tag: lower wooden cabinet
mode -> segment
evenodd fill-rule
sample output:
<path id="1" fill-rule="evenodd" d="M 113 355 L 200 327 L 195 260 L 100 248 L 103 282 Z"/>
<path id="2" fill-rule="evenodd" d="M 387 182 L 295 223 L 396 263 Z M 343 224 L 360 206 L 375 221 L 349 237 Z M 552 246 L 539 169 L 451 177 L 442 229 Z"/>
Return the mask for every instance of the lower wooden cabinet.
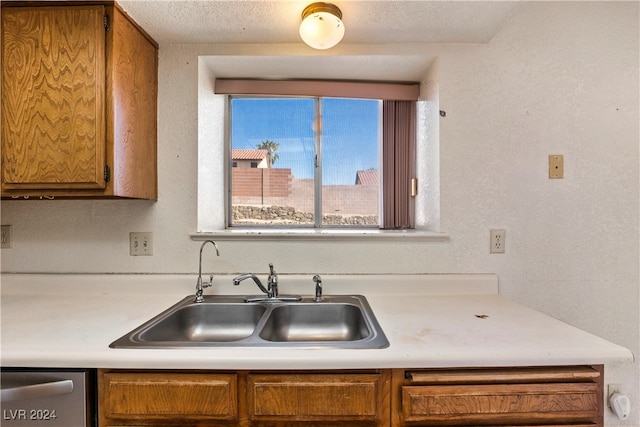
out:
<path id="1" fill-rule="evenodd" d="M 602 367 L 577 366 L 573 367 L 518 368 L 447 370 L 399 370 L 394 372 L 394 384 L 392 409 L 394 426 L 513 426 L 603 426 L 603 382 Z"/>
<path id="2" fill-rule="evenodd" d="M 188 372 L 162 371 L 149 372 L 100 370 L 98 376 L 99 426 L 267 426 L 389 426 L 390 414 L 390 370 L 287 373 L 249 372 L 243 371 L 228 373 L 197 371 Z"/>
<path id="3" fill-rule="evenodd" d="M 179 425 L 191 425 L 214 420 L 221 421 L 233 421 L 238 419 L 237 377 L 235 373 L 219 373 L 131 372 L 116 372 L 100 371 L 99 376 L 99 426 L 165 425 L 175 423 Z"/>
<path id="4" fill-rule="evenodd" d="M 252 421 L 263 421 L 304 422 L 306 426 L 310 422 L 335 422 L 340 421 L 342 425 L 350 422 L 376 426 L 388 426 L 389 418 L 389 372 L 377 373 L 342 373 L 328 374 L 324 373 L 308 374 L 249 374 L 247 382 L 247 402 L 248 418 Z"/>
<path id="5" fill-rule="evenodd" d="M 99 425 L 103 427 L 116 426 L 271 426 L 275 427 L 290 426 L 394 426 L 562 426 L 585 427 L 603 426 L 603 366 L 570 366 L 566 367 L 466 369 L 388 369 L 361 371 L 277 371 L 273 372 L 257 371 L 145 371 L 99 370 L 98 383 Z"/>

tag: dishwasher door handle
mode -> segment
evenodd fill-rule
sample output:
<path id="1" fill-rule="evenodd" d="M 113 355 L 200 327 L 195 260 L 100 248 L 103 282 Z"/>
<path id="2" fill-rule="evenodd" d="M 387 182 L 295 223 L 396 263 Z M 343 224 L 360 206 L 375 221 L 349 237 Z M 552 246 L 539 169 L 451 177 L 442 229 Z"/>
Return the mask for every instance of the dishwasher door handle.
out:
<path id="1" fill-rule="evenodd" d="M 57 381 L 33 384 L 23 385 L 11 387 L 0 390 L 0 402 L 5 402 L 23 400 L 34 399 L 72 393 L 74 388 L 73 381 L 69 379 Z"/>

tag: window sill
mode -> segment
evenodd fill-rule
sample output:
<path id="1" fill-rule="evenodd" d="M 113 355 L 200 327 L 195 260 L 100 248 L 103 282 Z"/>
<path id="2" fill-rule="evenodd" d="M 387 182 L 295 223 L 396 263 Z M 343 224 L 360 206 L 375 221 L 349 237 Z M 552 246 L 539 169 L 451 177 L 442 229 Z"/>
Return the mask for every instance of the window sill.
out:
<path id="1" fill-rule="evenodd" d="M 248 229 L 229 229 L 211 232 L 198 232 L 190 234 L 192 240 L 200 241 L 210 239 L 231 241 L 236 240 L 265 240 L 284 241 L 288 240 L 305 241 L 390 241 L 425 242 L 441 242 L 449 240 L 449 234 L 420 230 L 390 230 L 368 229 L 357 230 L 351 229 L 261 229 Z"/>

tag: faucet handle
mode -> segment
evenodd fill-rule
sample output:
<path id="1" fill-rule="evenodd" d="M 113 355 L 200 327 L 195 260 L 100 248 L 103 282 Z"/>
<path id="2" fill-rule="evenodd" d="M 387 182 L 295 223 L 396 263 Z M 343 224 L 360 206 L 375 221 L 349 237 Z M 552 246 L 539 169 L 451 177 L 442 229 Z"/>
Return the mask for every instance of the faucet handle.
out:
<path id="1" fill-rule="evenodd" d="M 320 276 L 321 275 L 315 275 L 313 276 L 313 280 L 315 283 L 315 301 L 318 302 L 322 301 L 322 280 Z"/>
<path id="2" fill-rule="evenodd" d="M 211 274 L 209 278 L 209 279 L 208 283 L 202 281 L 201 277 L 198 278 L 198 281 L 197 288 L 203 289 L 208 287 L 212 287 L 213 285 L 213 274 Z"/>
<path id="3" fill-rule="evenodd" d="M 270 289 L 273 285 L 274 286 L 276 287 L 276 291 L 277 293 L 278 278 L 277 274 L 272 263 L 269 264 L 270 273 L 268 277 L 268 285 Z"/>
<path id="4" fill-rule="evenodd" d="M 213 285 L 213 275 L 210 275 L 209 281 L 208 283 L 204 283 L 202 282 L 202 278 L 200 275 L 197 280 L 195 298 L 194 302 L 199 303 L 204 301 L 203 290 L 208 287 L 212 287 Z"/>
<path id="5" fill-rule="evenodd" d="M 270 274 L 269 274 L 267 282 L 268 286 L 267 288 L 268 290 L 268 296 L 271 297 L 278 297 L 278 278 L 274 268 L 273 263 L 269 263 Z"/>

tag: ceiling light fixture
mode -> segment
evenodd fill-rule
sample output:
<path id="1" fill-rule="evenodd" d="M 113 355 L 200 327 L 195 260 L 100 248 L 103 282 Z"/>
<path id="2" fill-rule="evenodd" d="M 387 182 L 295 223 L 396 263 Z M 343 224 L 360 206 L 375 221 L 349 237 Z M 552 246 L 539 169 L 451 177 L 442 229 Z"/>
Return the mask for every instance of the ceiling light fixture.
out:
<path id="1" fill-rule="evenodd" d="M 316 2 L 307 6 L 302 13 L 302 21 L 300 25 L 299 32 L 300 36 L 305 43 L 311 47 L 317 49 L 328 49 L 336 45 L 342 40 L 345 30 L 342 20 L 342 13 L 338 7 L 330 3 Z"/>

